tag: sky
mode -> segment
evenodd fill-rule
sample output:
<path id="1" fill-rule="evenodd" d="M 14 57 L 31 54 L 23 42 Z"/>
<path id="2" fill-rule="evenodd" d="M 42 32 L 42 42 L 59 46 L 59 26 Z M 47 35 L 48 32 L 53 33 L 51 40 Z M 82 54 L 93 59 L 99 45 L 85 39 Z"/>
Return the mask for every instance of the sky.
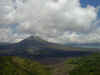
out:
<path id="1" fill-rule="evenodd" d="M 83 7 L 87 7 L 85 6 L 90 5 L 95 6 L 95 7 L 100 5 L 100 0 L 80 0 L 81 6 Z"/>
<path id="2" fill-rule="evenodd" d="M 100 43 L 100 0 L 0 0 L 0 42 L 9 42 L 13 43 L 18 42 L 30 36 L 37 36 L 41 38 L 50 42 L 65 44 L 66 43 Z"/>
<path id="3" fill-rule="evenodd" d="M 91 5 L 95 7 L 96 7 L 100 6 L 100 0 L 80 0 L 81 5 L 82 7 L 86 7 L 87 5 Z M 100 18 L 100 10 L 98 13 L 98 17 Z"/>

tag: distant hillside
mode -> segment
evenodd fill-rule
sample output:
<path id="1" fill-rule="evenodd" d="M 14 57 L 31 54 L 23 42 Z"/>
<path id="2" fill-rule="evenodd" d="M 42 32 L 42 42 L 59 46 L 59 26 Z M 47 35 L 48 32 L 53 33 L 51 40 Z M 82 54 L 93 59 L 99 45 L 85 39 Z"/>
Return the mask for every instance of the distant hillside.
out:
<path id="1" fill-rule="evenodd" d="M 13 47 L 10 47 L 14 44 L 10 43 L 0 43 L 0 49 L 11 49 Z"/>
<path id="2" fill-rule="evenodd" d="M 100 43 L 75 43 L 69 44 L 69 43 L 65 45 L 75 47 L 88 48 L 99 48 L 100 50 Z"/>
<path id="3" fill-rule="evenodd" d="M 49 42 L 42 39 L 38 37 L 32 36 L 31 36 L 25 39 L 20 42 L 12 44 L 1 44 L 0 47 L 0 55 L 15 55 L 13 56 L 17 55 L 18 57 L 18 55 L 25 56 L 36 55 L 40 55 L 41 53 L 45 54 L 43 53 L 47 53 L 51 52 L 52 55 L 52 53 L 55 54 L 55 53 L 52 52 L 58 52 L 57 53 L 61 51 L 99 51 L 99 49 L 93 48 L 88 48 L 74 47 L 66 45 L 58 44 Z"/>
<path id="4" fill-rule="evenodd" d="M 59 50 L 72 51 L 88 51 L 88 50 L 92 51 L 93 50 L 94 52 L 94 48 L 88 48 L 74 47 L 65 45 L 53 43 L 51 43 L 42 39 L 38 37 L 30 36 L 32 37 L 27 38 L 20 42 L 16 44 L 15 43 L 14 49 L 16 49 L 16 51 L 23 51 L 24 49 L 24 53 L 27 52 L 35 54 L 33 53 L 38 54 L 39 54 L 40 50 L 41 51 L 48 50 L 46 51 L 53 50 Z M 95 47 L 95 51 L 98 50 L 100 49 L 96 49 Z"/>

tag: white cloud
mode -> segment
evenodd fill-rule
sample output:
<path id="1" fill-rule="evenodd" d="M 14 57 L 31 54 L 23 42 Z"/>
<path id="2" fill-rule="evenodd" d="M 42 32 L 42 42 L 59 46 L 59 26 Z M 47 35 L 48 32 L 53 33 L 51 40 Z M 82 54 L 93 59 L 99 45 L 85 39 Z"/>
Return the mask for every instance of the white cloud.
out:
<path id="1" fill-rule="evenodd" d="M 17 23 L 16 34 L 23 36 L 23 34 L 27 35 L 31 35 L 38 36 L 51 42 L 65 43 L 76 42 L 82 43 L 89 42 L 98 42 L 96 41 L 100 39 L 99 31 L 96 31 L 98 27 L 97 28 L 97 24 L 100 22 L 95 20 L 97 20 L 98 13 L 97 15 L 99 9 L 89 5 L 85 8 L 82 8 L 79 0 L 17 0 L 14 2 L 11 0 L 9 0 L 9 4 L 6 0 L 5 2 L 8 4 L 6 4 L 0 8 L 0 11 L 2 11 L 0 16 L 3 16 L 3 18 L 0 18 L 1 19 L 0 24 L 12 24 Z M 19 38 L 20 39 L 23 37 Z M 95 38 L 94 36 L 95 34 Z M 13 32 L 13 29 L 12 30 Z"/>
<path id="2" fill-rule="evenodd" d="M 33 35 L 37 35 L 41 37 L 50 41 L 52 40 L 56 42 L 58 42 L 58 41 L 63 43 L 64 42 L 84 42 L 86 38 L 88 34 L 83 35 L 85 34 L 83 33 L 88 33 L 96 26 L 92 23 L 96 21 L 97 15 L 97 8 L 96 8 L 92 6 L 88 5 L 87 8 L 82 8 L 80 4 L 79 0 L 56 0 L 58 1 L 50 0 L 43 0 L 45 1 L 37 0 L 32 0 L 28 1 L 21 7 L 17 9 L 19 17 L 18 18 L 22 20 L 22 21 L 18 27 L 18 28 L 21 32 L 28 33 L 33 33 Z M 79 39 L 84 35 L 85 37 L 83 39 Z M 80 33 L 81 35 L 77 34 Z M 84 41 L 80 41 L 83 40 L 84 40 Z M 20 17 L 21 15 L 21 19 Z M 67 33 L 69 34 L 66 34 Z"/>
<path id="3" fill-rule="evenodd" d="M 22 35 L 16 33 L 14 34 L 12 33 L 12 29 L 8 28 L 0 28 L 0 42 L 10 42 L 15 43 L 13 42 L 18 42 L 26 38 L 27 37 L 29 37 L 29 35 L 23 34 L 24 35 L 20 34 Z"/>
<path id="4" fill-rule="evenodd" d="M 8 28 L 9 29 L 4 28 L 0 28 L 0 39 L 1 43 L 3 41 L 8 41 L 9 36 L 7 35 L 10 35 L 10 29 Z"/>
<path id="5" fill-rule="evenodd" d="M 4 24 L 2 25 L 7 24 L 11 24 L 15 22 L 14 16 L 15 18 L 14 14 L 15 16 L 15 10 L 13 5 L 13 1 L 12 3 L 13 0 L 8 0 L 10 1 L 6 0 L 0 0 L 0 24 Z"/>

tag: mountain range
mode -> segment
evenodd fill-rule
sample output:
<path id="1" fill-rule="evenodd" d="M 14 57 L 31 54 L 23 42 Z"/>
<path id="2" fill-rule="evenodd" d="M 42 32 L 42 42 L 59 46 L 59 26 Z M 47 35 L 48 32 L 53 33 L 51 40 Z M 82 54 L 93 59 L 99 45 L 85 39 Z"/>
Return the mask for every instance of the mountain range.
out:
<path id="1" fill-rule="evenodd" d="M 21 57 L 33 59 L 41 61 L 48 63 L 53 63 L 51 62 L 55 63 L 59 61 L 57 60 L 61 61 L 62 59 L 65 60 L 65 59 L 71 57 L 84 56 L 92 53 L 96 51 L 99 51 L 99 49 L 95 48 L 86 48 L 74 47 L 70 45 L 71 46 L 59 44 L 49 42 L 42 39 L 38 37 L 32 36 L 31 36 L 27 38 L 21 41 L 22 42 L 15 43 L 11 44 L 13 43 L 8 44 L 10 43 L 4 43 L 2 44 L 1 42 L 0 47 L 0 56 L 21 56 Z"/>

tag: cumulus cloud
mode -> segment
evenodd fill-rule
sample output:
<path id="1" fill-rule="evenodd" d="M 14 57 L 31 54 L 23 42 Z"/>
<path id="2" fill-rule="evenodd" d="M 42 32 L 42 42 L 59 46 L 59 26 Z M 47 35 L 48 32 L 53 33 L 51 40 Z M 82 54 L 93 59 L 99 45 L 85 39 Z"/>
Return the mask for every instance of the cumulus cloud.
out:
<path id="1" fill-rule="evenodd" d="M 16 33 L 14 34 L 12 33 L 12 29 L 8 28 L 0 28 L 0 42 L 3 42 L 1 43 L 6 42 L 12 42 L 10 43 L 18 42 L 26 38 L 27 37 L 28 37 L 30 36 L 25 34 L 21 34 L 21 35 Z"/>
<path id="2" fill-rule="evenodd" d="M 8 41 L 8 40 L 10 33 L 10 29 L 8 28 L 0 28 L 0 41 L 3 42 L 4 40 L 4 42 Z"/>
<path id="3" fill-rule="evenodd" d="M 16 28 L 16 34 L 24 36 L 23 35 L 23 34 L 28 35 L 26 36 L 31 35 L 38 36 L 42 38 L 51 42 L 64 43 L 82 43 L 93 42 L 97 42 L 99 41 L 96 41 L 100 39 L 99 30 L 99 26 L 97 26 L 99 23 L 98 19 L 97 21 L 98 13 L 99 8 L 96 8 L 90 5 L 89 4 L 86 8 L 82 8 L 80 2 L 80 0 L 18 0 L 12 1 L 14 0 L 8 0 L 10 1 L 10 5 L 8 2 L 1 8 L 0 7 L 0 11 L 4 12 L 6 13 L 1 13 L 3 17 L 0 22 L 0 24 L 5 24 L 5 20 L 7 24 L 12 24 L 17 23 Z M 13 32 L 13 29 L 12 30 Z"/>
<path id="4" fill-rule="evenodd" d="M 14 23 L 15 19 L 14 21 L 15 10 L 14 9 L 12 0 L 7 1 L 9 0 L 0 0 L 0 24 L 1 24 L 5 25 Z"/>

